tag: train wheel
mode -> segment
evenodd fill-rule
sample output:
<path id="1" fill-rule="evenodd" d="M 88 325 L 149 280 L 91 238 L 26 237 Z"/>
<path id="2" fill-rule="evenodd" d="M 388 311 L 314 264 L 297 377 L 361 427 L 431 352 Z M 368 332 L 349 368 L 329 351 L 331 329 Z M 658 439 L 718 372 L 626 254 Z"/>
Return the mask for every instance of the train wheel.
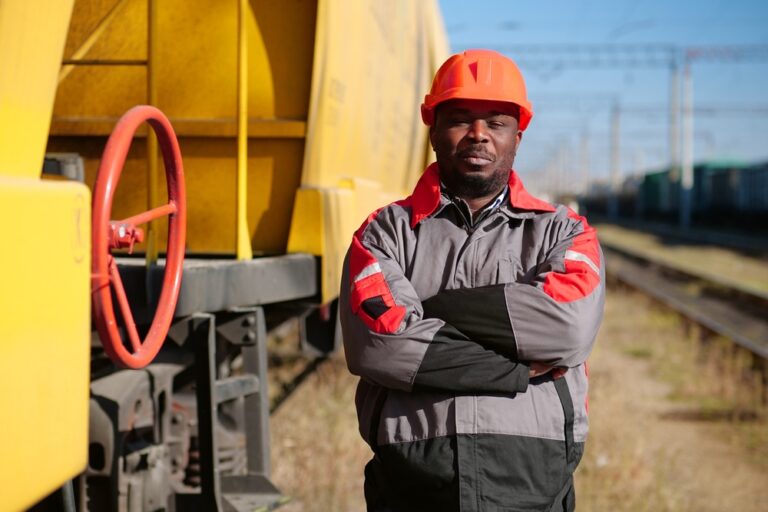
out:
<path id="1" fill-rule="evenodd" d="M 186 200 L 182 161 L 177 138 L 167 117 L 159 109 L 143 105 L 131 109 L 119 120 L 108 141 L 100 165 L 93 194 L 92 247 L 92 302 L 95 323 L 105 351 L 118 366 L 137 369 L 147 366 L 158 353 L 170 327 L 177 301 L 181 282 L 186 232 Z M 149 330 L 144 340 L 139 337 L 131 309 L 111 249 L 127 248 L 132 252 L 134 243 L 143 241 L 141 224 L 169 215 L 169 224 L 164 279 L 156 311 Z M 154 129 L 162 152 L 165 166 L 168 194 L 168 203 L 120 221 L 110 221 L 113 198 L 135 132 L 145 120 Z M 113 291 L 124 323 L 131 351 L 124 345 L 119 331 L 112 298 Z"/>

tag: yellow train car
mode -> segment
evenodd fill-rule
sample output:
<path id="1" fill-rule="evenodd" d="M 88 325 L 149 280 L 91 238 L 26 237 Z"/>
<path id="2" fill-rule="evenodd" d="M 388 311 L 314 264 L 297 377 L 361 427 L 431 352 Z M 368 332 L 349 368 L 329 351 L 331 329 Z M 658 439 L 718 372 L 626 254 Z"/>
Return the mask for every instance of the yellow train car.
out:
<path id="1" fill-rule="evenodd" d="M 427 135 L 417 113 L 433 72 L 448 53 L 437 1 L 323 0 L 9 0 L 0 3 L 0 228 L 5 241 L 0 256 L 0 476 L 0 510 L 268 510 L 284 500 L 270 481 L 265 339 L 268 330 L 287 317 L 300 318 L 303 348 L 323 355 L 337 348 L 335 304 L 343 256 L 355 227 L 371 209 L 408 193 L 430 156 Z M 92 270 L 92 234 L 91 206 L 105 203 L 96 184 L 105 144 L 122 114 L 140 103 L 156 106 L 167 116 L 179 140 L 186 186 L 186 261 L 170 328 L 159 356 L 142 371 L 107 358 L 92 324 L 90 303 L 99 278 Z M 165 222 L 153 221 L 130 253 L 115 249 L 116 268 L 140 336 L 146 336 L 160 301 L 169 233 Z M 111 204 L 110 219 L 125 219 L 167 202 L 162 142 L 143 124 L 131 145 Z M 125 311 L 116 312 L 120 345 L 131 351 Z"/>

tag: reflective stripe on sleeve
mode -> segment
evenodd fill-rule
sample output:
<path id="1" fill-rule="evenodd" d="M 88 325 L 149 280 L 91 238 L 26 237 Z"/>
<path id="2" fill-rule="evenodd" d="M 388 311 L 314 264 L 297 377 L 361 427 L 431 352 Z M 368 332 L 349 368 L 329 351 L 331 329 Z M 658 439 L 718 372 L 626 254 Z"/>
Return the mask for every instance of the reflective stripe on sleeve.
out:
<path id="1" fill-rule="evenodd" d="M 378 262 L 374 262 L 365 267 L 365 268 L 354 277 L 353 282 L 357 283 L 363 279 L 374 274 L 381 272 L 381 268 Z"/>
<path id="2" fill-rule="evenodd" d="M 568 217 L 579 222 L 582 228 L 582 232 L 574 237 L 564 255 L 564 271 L 552 271 L 546 277 L 543 284 L 543 291 L 557 302 L 569 302 L 583 298 L 591 294 L 594 289 L 600 286 L 600 250 L 595 230 L 587 223 L 586 219 L 569 209 Z"/>
<path id="3" fill-rule="evenodd" d="M 582 262 L 586 264 L 598 275 L 601 273 L 597 265 L 587 256 L 581 253 L 571 250 L 567 250 L 564 257 L 567 260 L 578 261 Z"/>

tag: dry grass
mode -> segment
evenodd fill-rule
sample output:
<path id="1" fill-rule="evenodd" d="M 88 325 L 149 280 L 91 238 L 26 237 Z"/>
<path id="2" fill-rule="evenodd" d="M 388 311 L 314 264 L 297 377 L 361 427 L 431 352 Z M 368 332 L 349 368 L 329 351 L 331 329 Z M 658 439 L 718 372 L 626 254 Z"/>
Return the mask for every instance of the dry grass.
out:
<path id="1" fill-rule="evenodd" d="M 576 478 L 579 511 L 653 511 L 760 510 L 768 500 L 768 432 L 762 387 L 747 370 L 749 359 L 715 339 L 702 348 L 695 329 L 687 333 L 677 317 L 654 308 L 644 297 L 615 289 L 609 296 L 607 316 L 590 363 L 590 439 Z M 365 511 L 362 493 L 363 468 L 371 453 L 359 437 L 353 403 L 356 379 L 347 373 L 343 360 L 334 359 L 324 364 L 272 417 L 273 480 L 294 500 L 280 511 L 293 512 Z"/>
<path id="2" fill-rule="evenodd" d="M 687 328 L 676 315 L 656 309 L 645 297 L 615 290 L 607 304 L 606 319 L 591 361 L 590 404 L 591 433 L 584 459 L 577 473 L 577 496 L 581 510 L 640 511 L 734 510 L 761 510 L 759 491 L 768 480 L 768 427 L 763 385 L 752 369 L 752 357 L 723 340 L 711 340 L 702 344 L 700 334 L 695 328 Z"/>
<path id="3" fill-rule="evenodd" d="M 637 360 L 647 360 L 653 358 L 653 349 L 648 343 L 649 339 L 662 344 L 674 342 L 674 326 L 666 317 L 658 317 L 652 322 L 633 304 L 620 295 L 612 294 L 607 304 L 606 318 L 590 363 L 590 416 L 591 430 L 586 452 L 577 472 L 577 500 L 581 508 L 587 510 L 646 511 L 663 511 L 676 510 L 681 497 L 666 489 L 663 483 L 669 480 L 672 465 L 658 462 L 669 459 L 670 454 L 652 447 L 648 442 L 649 424 L 653 418 L 625 414 L 635 409 L 635 401 L 647 398 L 642 396 L 652 390 L 640 390 L 640 397 L 623 389 L 627 384 L 627 363 L 616 358 L 616 349 L 623 350 Z"/>
<path id="4" fill-rule="evenodd" d="M 331 511 L 354 512 L 366 510 L 362 493 L 364 465 L 370 457 L 370 450 L 358 435 L 354 401 L 356 379 L 348 373 L 344 361 L 337 357 L 322 364 L 319 368 L 302 386 L 299 391 L 290 397 L 272 418 L 272 440 L 273 480 L 283 492 L 293 497 L 293 501 L 279 510 L 287 512 L 327 512 Z"/>

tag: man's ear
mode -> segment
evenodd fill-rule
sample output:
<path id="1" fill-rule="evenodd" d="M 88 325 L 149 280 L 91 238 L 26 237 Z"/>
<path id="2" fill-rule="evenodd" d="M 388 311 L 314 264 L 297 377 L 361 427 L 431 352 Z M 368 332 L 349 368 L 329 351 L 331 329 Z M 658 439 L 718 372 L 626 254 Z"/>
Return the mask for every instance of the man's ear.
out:
<path id="1" fill-rule="evenodd" d="M 433 124 L 429 126 L 429 138 L 431 146 L 434 152 L 435 147 L 434 134 L 435 133 L 434 122 Z"/>
<path id="2" fill-rule="evenodd" d="M 516 138 L 515 149 L 515 151 L 516 153 L 521 143 L 523 135 L 523 132 L 520 130 L 518 130 Z"/>

